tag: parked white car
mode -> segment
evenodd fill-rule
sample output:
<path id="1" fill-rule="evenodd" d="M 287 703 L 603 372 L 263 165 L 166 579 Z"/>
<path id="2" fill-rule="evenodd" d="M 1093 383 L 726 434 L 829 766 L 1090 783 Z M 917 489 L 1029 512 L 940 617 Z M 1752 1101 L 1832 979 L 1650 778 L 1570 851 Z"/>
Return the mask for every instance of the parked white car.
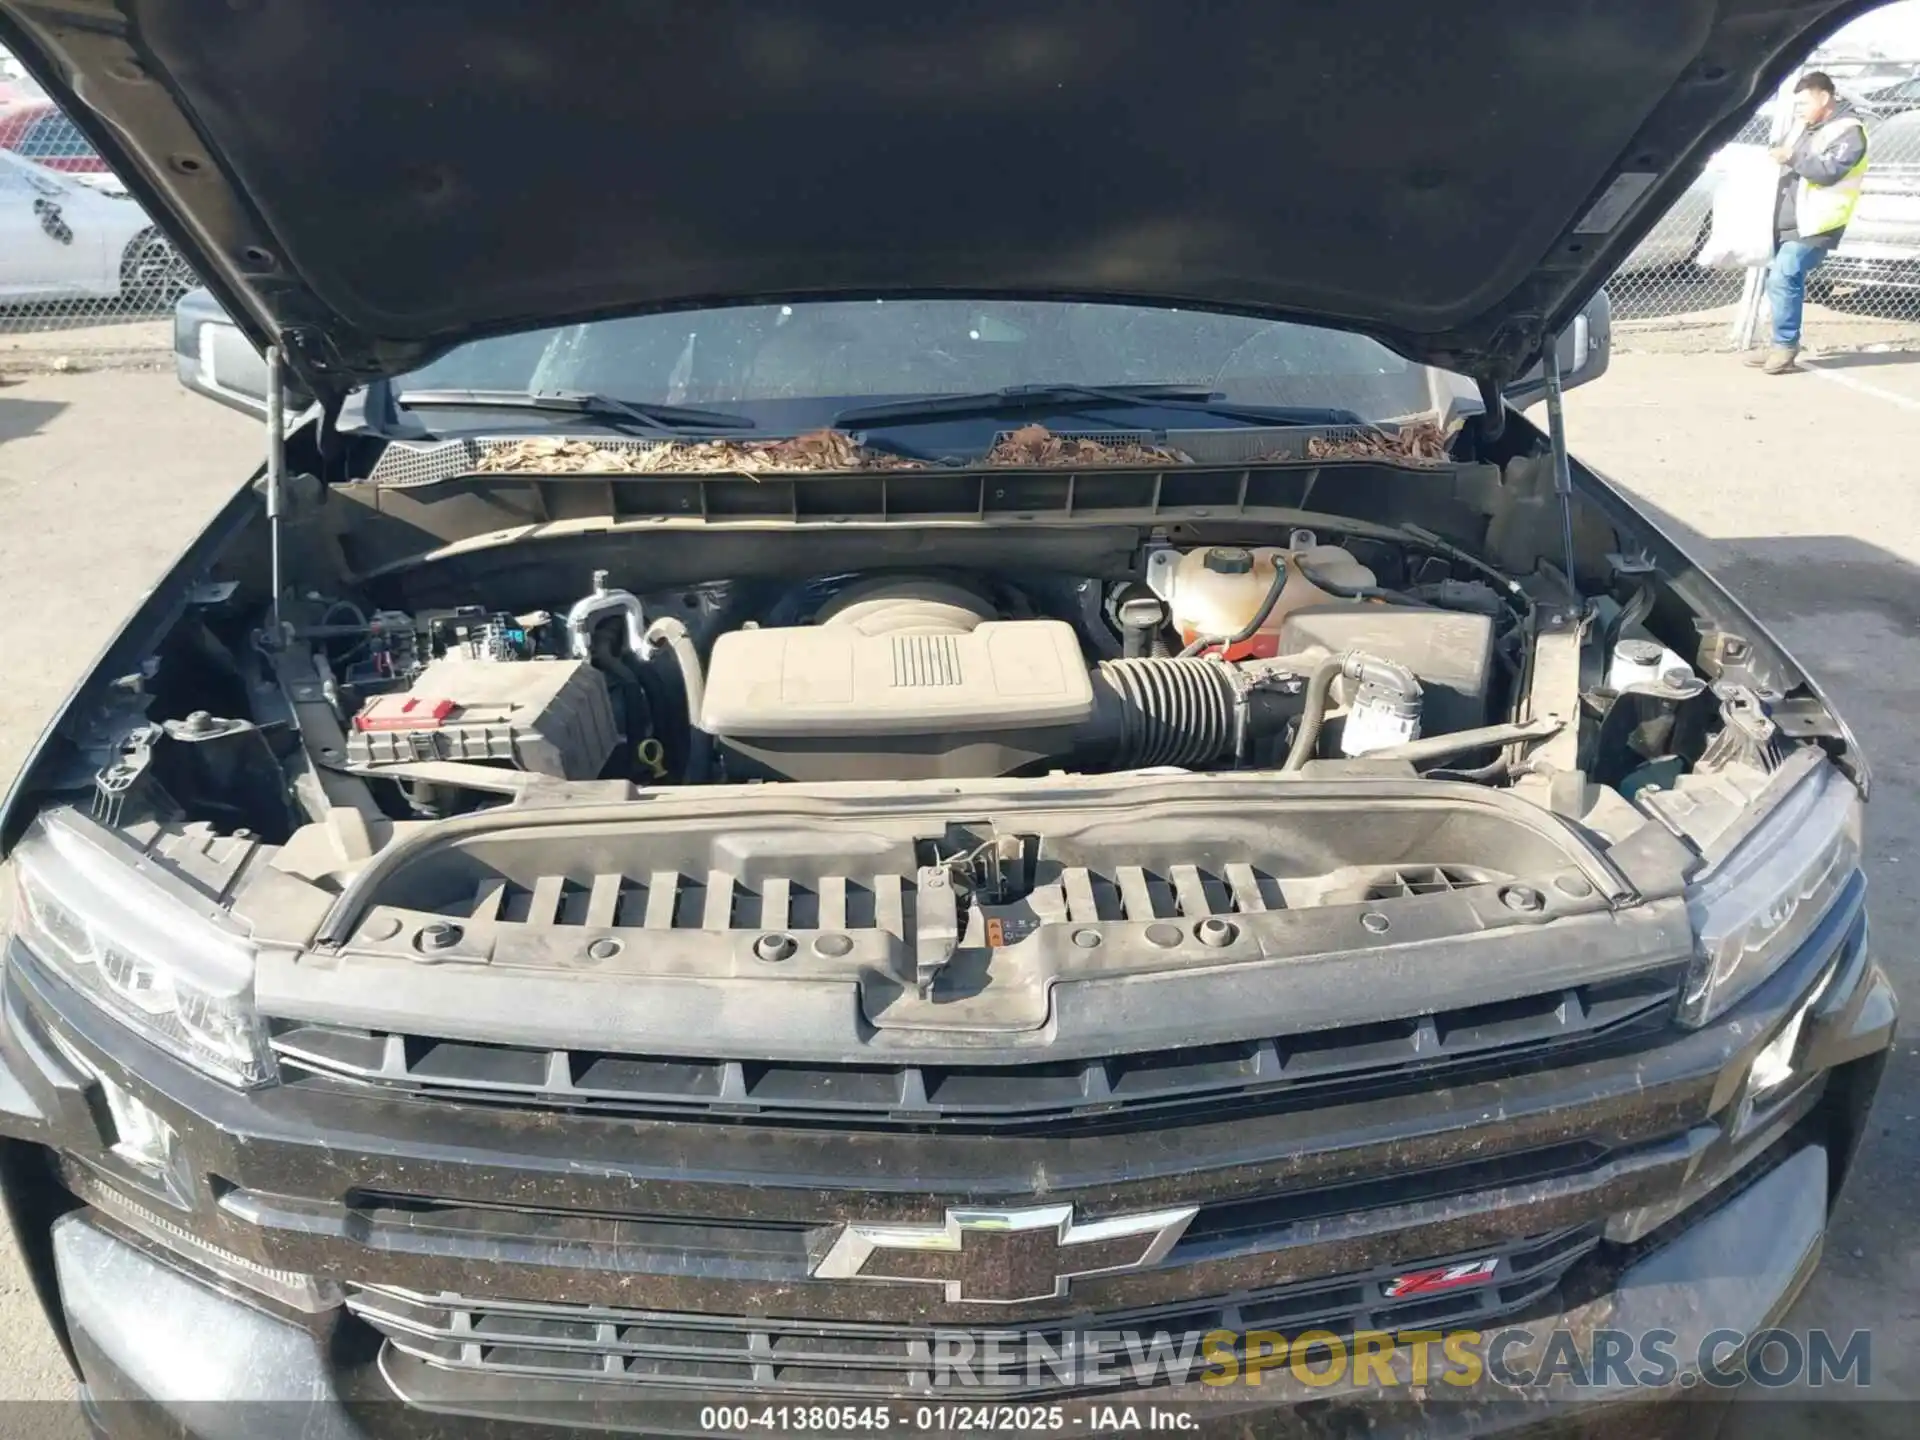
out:
<path id="1" fill-rule="evenodd" d="M 1909 292 L 1920 288 L 1920 109 L 1878 120 L 1869 130 L 1870 164 L 1859 205 L 1836 252 L 1814 275 L 1817 291 L 1829 291 L 1838 284 Z"/>
<path id="2" fill-rule="evenodd" d="M 190 268 L 134 200 L 0 150 L 0 304 L 86 298 L 108 299 L 143 307 L 164 308 L 197 283 Z"/>

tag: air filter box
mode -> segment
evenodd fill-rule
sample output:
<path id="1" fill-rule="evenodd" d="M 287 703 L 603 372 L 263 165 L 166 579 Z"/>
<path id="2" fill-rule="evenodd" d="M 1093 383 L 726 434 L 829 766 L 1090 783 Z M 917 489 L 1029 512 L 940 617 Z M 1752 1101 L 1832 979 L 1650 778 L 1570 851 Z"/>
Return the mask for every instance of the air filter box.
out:
<path id="1" fill-rule="evenodd" d="M 701 726 L 720 743 L 731 773 L 806 779 L 914 778 L 1003 774 L 1064 749 L 1073 730 L 1094 714 L 1093 688 L 1072 627 L 1055 620 L 988 621 L 965 633 L 866 633 L 852 625 L 741 630 L 721 635 L 712 649 Z"/>
<path id="2" fill-rule="evenodd" d="M 1320 649 L 1333 653 L 1354 649 L 1409 668 L 1423 688 L 1422 733 L 1433 737 L 1487 724 L 1495 622 L 1487 615 L 1448 610 L 1351 603 L 1308 607 L 1292 611 L 1280 628 L 1279 653 L 1290 655 Z"/>

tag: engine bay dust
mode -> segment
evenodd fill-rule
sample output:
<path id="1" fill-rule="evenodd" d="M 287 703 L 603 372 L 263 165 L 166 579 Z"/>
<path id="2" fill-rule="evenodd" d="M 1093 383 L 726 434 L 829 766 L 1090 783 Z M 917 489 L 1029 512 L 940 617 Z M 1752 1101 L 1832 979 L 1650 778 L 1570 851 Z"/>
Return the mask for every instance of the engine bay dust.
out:
<path id="1" fill-rule="evenodd" d="M 1403 542 L 1295 528 L 1267 544 L 1142 545 L 1122 574 L 1100 576 L 932 566 L 712 579 L 659 591 L 625 587 L 606 569 L 582 576 L 573 595 L 554 566 L 548 607 L 508 611 L 477 591 L 465 605 L 397 609 L 373 594 L 311 594 L 290 602 L 278 641 L 262 635 L 225 667 L 244 674 L 250 715 L 195 711 L 132 728 L 97 781 L 97 808 L 118 816 L 132 798 L 162 814 L 279 837 L 345 803 L 385 820 L 432 820 L 594 784 L 633 788 L 960 780 L 1169 771 L 1418 777 L 1524 787 L 1542 753 L 1584 767 L 1625 799 L 1742 750 L 1727 739 L 1708 744 L 1714 710 L 1741 716 L 1739 695 L 1715 694 L 1690 663 L 1645 630 L 1632 602 L 1566 630 L 1552 605 L 1488 564 L 1429 535 Z M 202 629 L 192 647 L 203 664 L 219 645 Z"/>
<path id="2" fill-rule="evenodd" d="M 303 702 L 302 735 L 319 767 L 368 784 L 386 814 L 433 818 L 543 783 L 612 780 L 651 785 L 957 779 L 1156 768 L 1297 770 L 1324 758 L 1487 761 L 1498 741 L 1523 613 L 1478 579 L 1390 591 L 1353 552 L 1301 530 L 1282 547 L 1211 546 L 1146 553 L 1139 580 L 934 571 L 812 576 L 788 584 L 717 581 L 668 593 L 635 594 L 598 571 L 582 595 L 540 611 L 506 614 L 484 603 L 408 614 L 325 597 L 295 608 L 284 646 L 268 664 L 317 678 L 319 700 Z"/>
<path id="3" fill-rule="evenodd" d="M 260 940 L 392 965 L 600 974 L 841 976 L 874 1033 L 1040 1033 L 1062 976 L 1146 975 L 1404 941 L 1390 912 L 1403 899 L 1433 899 L 1451 931 L 1554 922 L 1647 886 L 1673 892 L 1696 856 L 1735 832 L 1754 797 L 1806 770 L 1835 732 L 1816 701 L 1730 621 L 1693 611 L 1643 554 L 1591 522 L 1577 533 L 1573 582 L 1549 465 L 1533 452 L 1495 463 L 1437 457 L 1414 426 L 1394 454 L 1260 459 L 1273 436 L 1185 432 L 1178 444 L 1217 456 L 1164 468 L 1158 442 L 1012 426 L 995 465 L 867 466 L 858 432 L 705 445 L 687 475 L 599 471 L 601 443 L 546 437 L 513 442 L 532 471 L 468 469 L 500 447 L 368 448 L 364 480 L 293 479 L 283 537 L 294 573 L 277 588 L 258 548 L 235 547 L 52 752 L 43 781 L 197 894 L 216 898 Z M 293 966 L 275 983 L 329 987 L 317 971 Z"/>

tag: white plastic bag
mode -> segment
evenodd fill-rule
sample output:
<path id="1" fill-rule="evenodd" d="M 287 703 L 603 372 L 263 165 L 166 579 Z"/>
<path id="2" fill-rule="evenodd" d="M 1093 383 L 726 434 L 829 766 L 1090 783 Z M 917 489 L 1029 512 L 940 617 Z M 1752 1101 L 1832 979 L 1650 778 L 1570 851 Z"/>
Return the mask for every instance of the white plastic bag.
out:
<path id="1" fill-rule="evenodd" d="M 1766 266 L 1774 250 L 1776 209 L 1781 168 L 1764 145 L 1730 143 L 1717 158 L 1720 178 L 1714 191 L 1709 235 L 1697 258 L 1697 264 L 1708 269 L 1731 270 Z"/>

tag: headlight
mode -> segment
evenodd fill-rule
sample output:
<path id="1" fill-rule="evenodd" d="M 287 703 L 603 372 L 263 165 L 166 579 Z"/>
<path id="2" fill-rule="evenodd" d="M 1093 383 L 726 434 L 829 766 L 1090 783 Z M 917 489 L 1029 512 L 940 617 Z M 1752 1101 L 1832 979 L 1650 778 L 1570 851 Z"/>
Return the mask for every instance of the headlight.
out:
<path id="1" fill-rule="evenodd" d="M 264 1028 L 251 1003 L 255 961 L 252 946 L 211 901 L 198 905 L 147 875 L 110 847 L 115 843 L 69 811 L 53 810 L 37 818 L 15 853 L 19 899 L 15 920 L 16 935 L 40 959 L 122 1021 L 184 1061 L 231 1084 L 254 1085 L 270 1079 L 274 1072 Z"/>
<path id="2" fill-rule="evenodd" d="M 1711 1021 L 1773 973 L 1814 928 L 1861 864 L 1861 808 L 1858 792 L 1833 766 L 1823 764 L 1787 793 L 1737 847 L 1696 882 L 1687 899 L 1696 939 L 1696 960 L 1681 1002 L 1681 1020 L 1697 1026 Z"/>

